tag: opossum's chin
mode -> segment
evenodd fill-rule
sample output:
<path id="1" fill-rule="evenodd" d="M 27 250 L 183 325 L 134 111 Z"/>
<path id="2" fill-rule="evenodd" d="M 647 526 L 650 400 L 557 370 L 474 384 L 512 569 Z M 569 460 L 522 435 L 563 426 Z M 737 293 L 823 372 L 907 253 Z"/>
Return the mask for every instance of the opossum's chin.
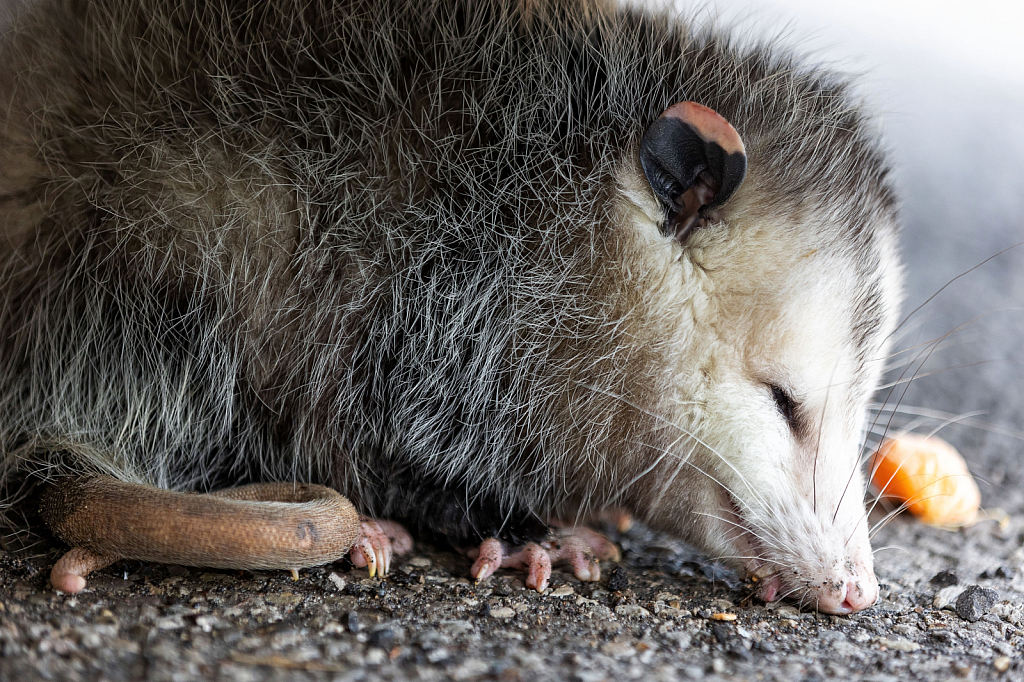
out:
<path id="1" fill-rule="evenodd" d="M 863 521 L 850 535 L 843 532 L 823 533 L 817 537 L 794 538 L 807 545 L 794 551 L 781 550 L 776 544 L 762 539 L 765 535 L 744 518 L 741 505 L 727 493 L 721 511 L 721 519 L 728 530 L 730 550 L 723 556 L 758 584 L 756 596 L 767 603 L 787 597 L 805 606 L 821 612 L 841 615 L 863 610 L 873 605 L 878 597 L 878 583 L 873 571 L 873 557 Z"/>

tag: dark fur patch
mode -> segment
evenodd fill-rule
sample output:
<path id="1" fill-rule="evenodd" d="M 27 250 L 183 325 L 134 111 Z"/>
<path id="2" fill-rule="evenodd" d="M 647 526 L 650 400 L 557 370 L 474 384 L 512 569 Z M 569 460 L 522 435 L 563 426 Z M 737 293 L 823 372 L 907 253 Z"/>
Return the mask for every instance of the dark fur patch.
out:
<path id="1" fill-rule="evenodd" d="M 464 485 L 443 485 L 430 477 L 407 470 L 391 474 L 382 489 L 379 505 L 384 517 L 400 520 L 411 530 L 424 537 L 445 540 L 457 548 L 471 547 L 488 538 L 497 537 L 514 546 L 542 540 L 548 533 L 548 526 L 525 506 L 508 507 L 492 496 L 474 494 Z"/>

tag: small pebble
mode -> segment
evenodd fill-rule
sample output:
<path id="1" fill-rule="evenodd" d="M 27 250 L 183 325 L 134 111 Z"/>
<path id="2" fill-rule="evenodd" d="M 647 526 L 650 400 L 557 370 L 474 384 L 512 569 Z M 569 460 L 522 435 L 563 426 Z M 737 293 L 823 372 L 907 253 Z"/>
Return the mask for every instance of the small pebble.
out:
<path id="1" fill-rule="evenodd" d="M 994 590 L 973 585 L 966 588 L 957 599 L 955 605 L 955 611 L 962 618 L 970 622 L 976 622 L 981 619 L 994 604 L 998 598 L 998 593 Z"/>
<path id="2" fill-rule="evenodd" d="M 738 659 L 748 662 L 752 660 L 753 656 L 750 651 L 739 642 L 733 642 L 728 647 L 729 654 Z"/>
<path id="3" fill-rule="evenodd" d="M 712 620 L 721 621 L 735 621 L 737 618 L 737 614 L 720 612 L 718 613 L 714 613 L 710 616 Z"/>
<path id="4" fill-rule="evenodd" d="M 951 666 L 952 671 L 961 678 L 967 678 L 971 677 L 972 668 L 969 664 L 962 662 L 953 662 Z"/>
<path id="5" fill-rule="evenodd" d="M 704 671 L 700 666 L 685 666 L 683 669 L 683 673 L 688 679 L 698 680 L 704 678 Z"/>
<path id="6" fill-rule="evenodd" d="M 616 566 L 610 573 L 607 584 L 609 590 L 616 592 L 620 592 L 626 590 L 629 586 L 629 581 L 625 571 L 620 566 Z"/>
<path id="7" fill-rule="evenodd" d="M 627 642 L 608 642 L 601 647 L 601 652 L 611 657 L 620 659 L 633 657 L 637 652 L 633 646 Z"/>
<path id="8" fill-rule="evenodd" d="M 905 652 L 911 652 L 919 650 L 922 647 L 917 643 L 902 639 L 888 638 L 880 638 L 877 643 L 889 649 Z"/>
<path id="9" fill-rule="evenodd" d="M 988 569 L 982 572 L 978 577 L 982 579 L 991 579 L 995 578 L 1004 579 L 1012 579 L 1015 574 L 1015 569 L 1010 566 L 1003 565 L 993 569 Z"/>
<path id="10" fill-rule="evenodd" d="M 442 621 L 441 626 L 445 631 L 455 635 L 464 634 L 473 630 L 473 625 L 472 621 L 466 620 L 453 620 L 449 621 Z"/>
<path id="11" fill-rule="evenodd" d="M 959 584 L 959 575 L 953 570 L 943 570 L 930 579 L 930 584 L 938 588 L 943 588 Z"/>
<path id="12" fill-rule="evenodd" d="M 512 618 L 516 615 L 515 611 L 511 608 L 508 607 L 490 608 L 490 616 L 495 618 L 502 619 Z"/>
<path id="13" fill-rule="evenodd" d="M 358 634 L 361 629 L 358 613 L 355 611 L 349 611 L 346 618 L 346 623 L 349 630 L 352 634 Z"/>
<path id="14" fill-rule="evenodd" d="M 484 675 L 490 670 L 490 666 L 486 661 L 478 659 L 467 659 L 449 672 L 453 680 L 463 680 L 476 679 Z"/>
<path id="15" fill-rule="evenodd" d="M 556 588 L 551 592 L 550 596 L 557 597 L 565 597 L 574 595 L 574 590 L 572 586 L 568 585 L 563 585 Z"/>
<path id="16" fill-rule="evenodd" d="M 1010 662 L 1010 658 L 1006 656 L 1000 656 L 993 661 L 993 665 L 997 671 L 1001 672 L 1005 672 L 1009 668 Z"/>
<path id="17" fill-rule="evenodd" d="M 939 589 L 933 598 L 932 603 L 933 608 L 938 609 L 948 608 L 952 609 L 953 605 L 960 593 L 965 589 L 961 586 L 955 585 Z"/>
<path id="18" fill-rule="evenodd" d="M 336 589 L 340 591 L 344 590 L 346 583 L 346 579 L 335 572 L 331 572 L 328 576 L 331 582 L 335 585 Z"/>
<path id="19" fill-rule="evenodd" d="M 775 613 L 780 617 L 787 617 L 791 618 L 794 617 L 799 616 L 799 610 L 794 607 L 787 605 L 782 605 L 775 609 Z"/>
<path id="20" fill-rule="evenodd" d="M 620 605 L 615 608 L 615 613 L 618 615 L 628 617 L 636 617 L 645 618 L 650 616 L 650 612 L 646 609 L 637 605 Z"/>
<path id="21" fill-rule="evenodd" d="M 367 641 L 369 646 L 378 648 L 389 651 L 394 645 L 396 638 L 394 631 L 386 627 L 375 630 L 371 633 Z"/>

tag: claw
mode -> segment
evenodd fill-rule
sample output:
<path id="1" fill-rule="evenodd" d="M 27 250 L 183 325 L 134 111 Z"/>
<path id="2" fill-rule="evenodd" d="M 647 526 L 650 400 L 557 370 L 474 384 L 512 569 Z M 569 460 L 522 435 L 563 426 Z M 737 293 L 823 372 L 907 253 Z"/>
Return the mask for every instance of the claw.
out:
<path id="1" fill-rule="evenodd" d="M 291 576 L 293 581 L 298 581 L 299 579 L 299 575 L 298 570 L 293 568 L 294 569 L 289 569 L 291 574 Z"/>
<path id="2" fill-rule="evenodd" d="M 590 560 L 585 560 L 581 562 L 573 562 L 574 575 L 578 579 L 585 582 L 590 581 L 596 581 L 600 579 L 600 567 L 599 563 L 591 558 Z"/>
<path id="3" fill-rule="evenodd" d="M 403 554 L 411 549 L 412 545 L 411 537 L 400 524 L 388 521 L 377 521 L 363 517 L 360 522 L 361 530 L 359 539 L 350 551 L 350 558 L 353 564 L 358 567 L 368 566 L 369 577 L 383 577 L 390 572 L 392 559 L 395 554 Z"/>
<path id="4" fill-rule="evenodd" d="M 528 575 L 526 581 L 526 586 L 539 592 L 543 592 L 547 588 L 551 573 L 551 557 L 545 549 L 535 543 L 530 543 L 520 552 L 523 556 L 522 561 L 528 569 Z"/>
<path id="5" fill-rule="evenodd" d="M 503 548 L 500 541 L 495 538 L 491 538 L 482 542 L 477 551 L 478 554 L 476 560 L 471 568 L 471 574 L 478 581 L 484 580 L 492 575 L 497 569 L 503 565 L 504 555 Z"/>

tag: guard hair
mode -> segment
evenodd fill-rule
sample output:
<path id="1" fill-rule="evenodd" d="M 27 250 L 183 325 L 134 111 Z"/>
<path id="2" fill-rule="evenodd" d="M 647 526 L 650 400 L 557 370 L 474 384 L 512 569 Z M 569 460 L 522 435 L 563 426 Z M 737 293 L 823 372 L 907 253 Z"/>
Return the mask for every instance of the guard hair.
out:
<path id="1" fill-rule="evenodd" d="M 827 443 L 826 426 L 855 446 L 900 298 L 894 196 L 875 127 L 847 80 L 777 49 L 690 26 L 670 15 L 596 2 L 560 0 L 260 0 L 40 0 L 18 11 L 0 46 L 0 465 L 9 516 L 35 483 L 90 472 L 178 491 L 207 491 L 241 483 L 291 481 L 332 485 L 368 515 L 410 518 L 433 490 L 465 512 L 419 525 L 443 533 L 468 522 L 479 536 L 550 517 L 579 518 L 615 502 L 719 555 L 736 555 L 730 534 L 699 514 L 720 515 L 719 485 L 728 488 L 754 534 L 767 533 L 773 494 L 809 524 L 823 524 L 797 496 L 796 465 L 759 442 L 796 453 L 795 443 Z M 645 130 L 668 106 L 696 100 L 725 117 L 741 134 L 748 156 L 747 180 L 720 211 L 721 220 L 679 243 L 658 230 L 665 217 L 640 169 L 638 146 Z M 827 478 L 832 508 L 862 510 L 862 476 L 844 454 Z M 797 392 L 808 406 L 799 430 L 789 432 L 764 386 L 813 375 Z M 770 362 L 784 345 L 787 360 L 813 354 L 791 373 Z M 732 360 L 749 369 L 743 386 L 721 378 Z M 754 489 L 727 477 L 725 459 Z"/>

